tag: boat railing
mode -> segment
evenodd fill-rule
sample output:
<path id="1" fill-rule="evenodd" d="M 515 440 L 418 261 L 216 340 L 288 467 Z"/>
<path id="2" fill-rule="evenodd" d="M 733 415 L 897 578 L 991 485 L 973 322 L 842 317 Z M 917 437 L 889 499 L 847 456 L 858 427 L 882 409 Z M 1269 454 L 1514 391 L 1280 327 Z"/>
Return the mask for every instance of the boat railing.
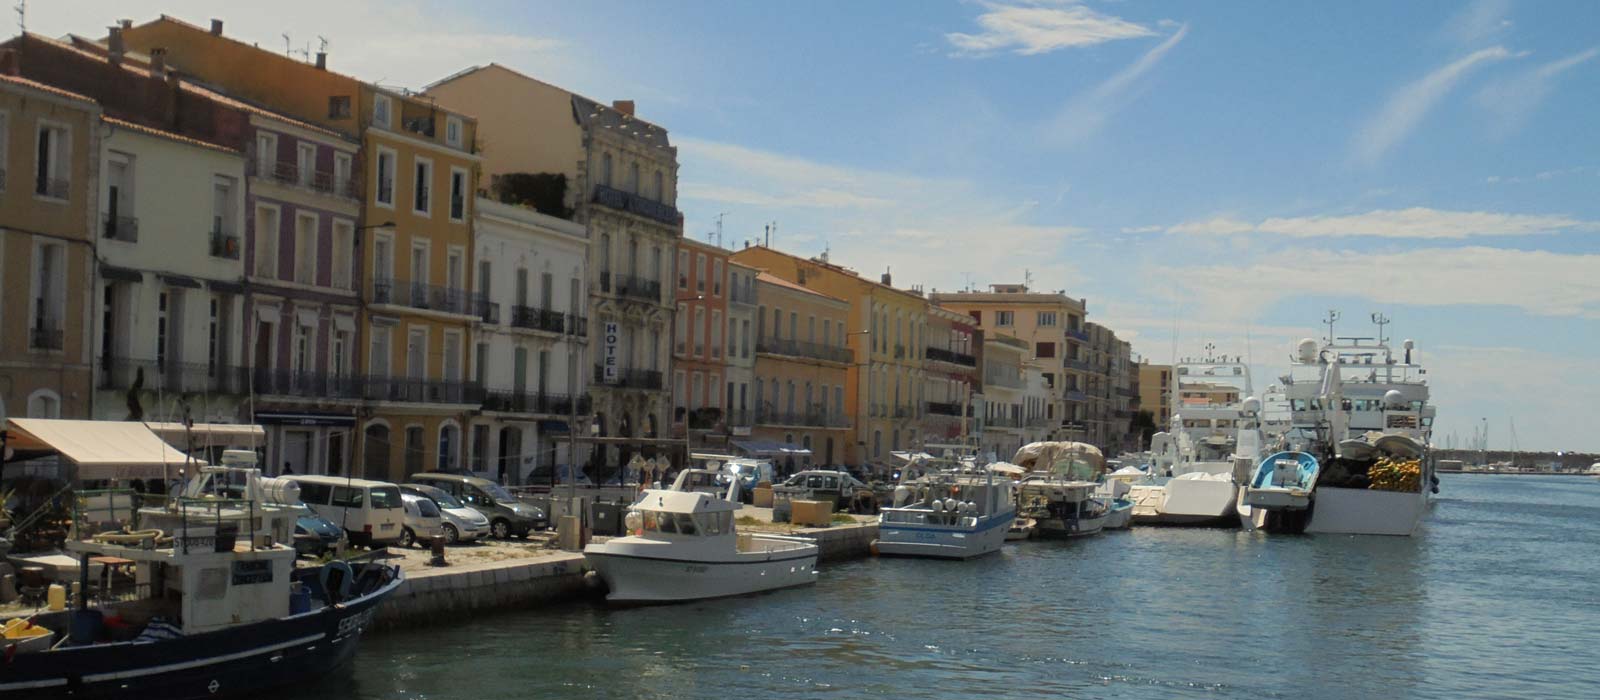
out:
<path id="1" fill-rule="evenodd" d="M 977 517 L 972 515 L 963 515 L 946 511 L 935 511 L 922 506 L 905 508 L 885 508 L 880 511 L 883 524 L 928 525 L 976 527 Z"/>
<path id="2" fill-rule="evenodd" d="M 153 549 L 173 549 L 176 553 L 187 554 L 193 551 L 233 551 L 228 543 L 242 537 L 246 539 L 252 552 L 257 548 L 255 534 L 261 514 L 255 501 L 249 499 L 169 497 L 158 494 L 143 494 L 131 489 L 78 490 L 73 497 L 72 538 L 81 541 Z M 154 508 L 177 515 L 177 528 L 170 532 L 156 528 L 145 529 L 143 511 Z"/>

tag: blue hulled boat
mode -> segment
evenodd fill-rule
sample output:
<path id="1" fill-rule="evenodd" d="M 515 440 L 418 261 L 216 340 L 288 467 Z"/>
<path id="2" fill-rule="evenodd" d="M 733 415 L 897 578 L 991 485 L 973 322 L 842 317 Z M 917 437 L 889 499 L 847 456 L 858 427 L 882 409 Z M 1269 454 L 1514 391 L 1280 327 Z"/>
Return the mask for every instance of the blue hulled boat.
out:
<path id="1" fill-rule="evenodd" d="M 1261 462 L 1246 491 L 1244 501 L 1246 505 L 1267 511 L 1282 510 L 1303 510 L 1309 507 L 1320 471 L 1319 463 L 1312 455 L 1301 452 L 1280 452 L 1270 456 Z"/>

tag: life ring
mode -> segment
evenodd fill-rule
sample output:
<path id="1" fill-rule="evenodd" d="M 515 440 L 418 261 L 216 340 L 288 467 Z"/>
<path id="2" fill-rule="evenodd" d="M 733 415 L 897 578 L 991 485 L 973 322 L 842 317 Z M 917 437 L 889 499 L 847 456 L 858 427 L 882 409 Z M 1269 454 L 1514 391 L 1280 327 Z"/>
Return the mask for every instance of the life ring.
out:
<path id="1" fill-rule="evenodd" d="M 321 568 L 318 575 L 319 582 L 327 595 L 330 604 L 335 604 L 349 597 L 351 587 L 354 576 L 352 568 L 346 563 L 342 561 L 332 561 Z"/>

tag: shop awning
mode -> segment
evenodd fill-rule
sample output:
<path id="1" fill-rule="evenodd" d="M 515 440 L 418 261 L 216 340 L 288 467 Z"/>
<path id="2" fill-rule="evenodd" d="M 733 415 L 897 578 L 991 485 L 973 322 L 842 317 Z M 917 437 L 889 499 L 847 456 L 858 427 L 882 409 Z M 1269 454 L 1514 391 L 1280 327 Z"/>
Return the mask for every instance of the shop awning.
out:
<path id="1" fill-rule="evenodd" d="M 207 285 L 210 290 L 217 292 L 240 294 L 244 293 L 244 286 L 240 283 L 230 281 L 208 280 Z"/>
<path id="2" fill-rule="evenodd" d="M 762 440 L 733 440 L 732 444 L 752 456 L 807 456 L 812 454 L 811 450 L 792 443 Z"/>
<path id="3" fill-rule="evenodd" d="M 356 422 L 355 415 L 348 413 L 287 412 L 277 412 L 257 411 L 254 417 L 256 421 L 262 424 L 294 425 L 305 426 L 334 426 L 353 427 Z"/>
<path id="4" fill-rule="evenodd" d="M 146 423 L 150 430 L 169 444 L 181 446 L 188 444 L 191 437 L 195 448 L 211 446 L 218 447 L 253 447 L 265 444 L 265 430 L 261 425 L 238 424 L 198 423 L 187 429 L 182 423 Z"/>
<path id="5" fill-rule="evenodd" d="M 202 288 L 201 283 L 193 278 L 181 275 L 169 274 L 160 274 L 159 277 L 170 286 L 183 288 L 198 289 Z"/>
<path id="6" fill-rule="evenodd" d="M 8 443 L 18 450 L 48 450 L 77 465 L 79 478 L 86 480 L 140 478 L 153 478 L 174 475 L 189 459 L 185 454 L 163 441 L 143 423 L 131 422 L 11 418 L 9 422 Z"/>
<path id="7" fill-rule="evenodd" d="M 113 280 L 133 282 L 140 282 L 144 279 L 141 272 L 135 270 L 107 265 L 102 265 L 100 269 L 101 277 L 108 280 Z"/>

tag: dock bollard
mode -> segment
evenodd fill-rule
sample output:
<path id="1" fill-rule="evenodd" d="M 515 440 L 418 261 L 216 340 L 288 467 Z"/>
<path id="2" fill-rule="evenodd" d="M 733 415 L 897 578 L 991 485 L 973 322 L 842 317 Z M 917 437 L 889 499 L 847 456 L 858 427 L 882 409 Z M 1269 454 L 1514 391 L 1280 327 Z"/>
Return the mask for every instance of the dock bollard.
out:
<path id="1" fill-rule="evenodd" d="M 448 565 L 445 558 L 445 537 L 441 536 L 434 536 L 431 540 L 430 546 L 431 552 L 430 566 L 441 567 Z"/>

